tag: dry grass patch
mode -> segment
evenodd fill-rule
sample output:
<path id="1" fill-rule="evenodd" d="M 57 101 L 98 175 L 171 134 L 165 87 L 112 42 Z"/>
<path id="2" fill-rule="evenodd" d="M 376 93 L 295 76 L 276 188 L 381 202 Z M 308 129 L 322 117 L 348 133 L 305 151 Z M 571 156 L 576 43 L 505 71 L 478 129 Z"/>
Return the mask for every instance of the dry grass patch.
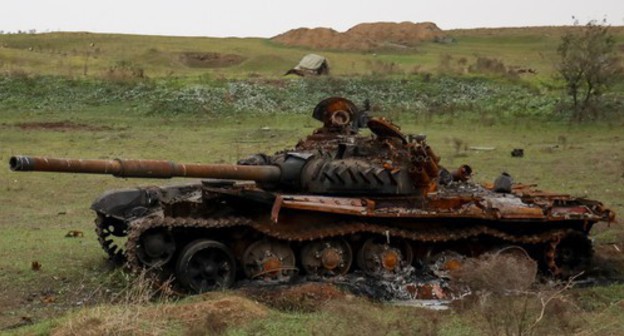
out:
<path id="1" fill-rule="evenodd" d="M 174 333 L 201 334 L 217 334 L 232 326 L 238 326 L 256 319 L 266 317 L 268 309 L 260 304 L 238 296 L 229 296 L 216 299 L 205 296 L 198 302 L 182 304 L 170 303 L 106 305 L 82 311 L 61 326 L 53 330 L 51 334 L 60 336 L 67 335 L 162 335 Z"/>
<path id="2" fill-rule="evenodd" d="M 453 272 L 453 278 L 466 284 L 472 289 L 473 293 L 470 297 L 458 303 L 458 310 L 464 314 L 471 315 L 486 335 L 505 335 L 509 336 L 555 334 L 571 334 L 580 330 L 584 323 L 576 317 L 581 311 L 567 294 L 574 284 L 574 277 L 563 283 L 536 283 L 538 267 L 536 262 L 530 258 L 521 247 L 511 246 L 495 253 L 483 255 L 479 258 L 466 260 L 461 269 Z"/>
<path id="3" fill-rule="evenodd" d="M 159 335 L 184 333 L 191 334 L 218 334 L 232 326 L 237 326 L 256 319 L 264 317 L 269 313 L 267 308 L 255 302 L 242 297 L 234 296 L 226 296 L 222 293 L 209 293 L 202 296 L 196 296 L 183 303 L 172 301 L 173 293 L 168 282 L 163 283 L 152 278 L 146 272 L 137 275 L 113 300 L 114 304 L 103 305 L 81 311 L 67 320 L 62 326 L 52 330 L 51 335 Z"/>
<path id="4" fill-rule="evenodd" d="M 537 263 L 531 259 L 524 249 L 514 246 L 510 246 L 497 252 L 466 260 L 461 267 L 453 272 L 452 277 L 466 284 L 474 291 L 481 292 L 485 291 L 499 294 L 504 293 L 525 291 L 529 289 L 536 280 L 538 269 Z"/>

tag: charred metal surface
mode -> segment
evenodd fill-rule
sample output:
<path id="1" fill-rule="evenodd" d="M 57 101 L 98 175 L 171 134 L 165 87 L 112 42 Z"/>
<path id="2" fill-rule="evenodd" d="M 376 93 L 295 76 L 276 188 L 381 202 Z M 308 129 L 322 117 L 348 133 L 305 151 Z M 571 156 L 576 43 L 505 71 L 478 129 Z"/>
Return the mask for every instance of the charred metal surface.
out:
<path id="1" fill-rule="evenodd" d="M 15 156 L 10 159 L 10 168 L 15 171 L 39 171 L 108 174 L 119 177 L 167 178 L 180 176 L 205 179 L 197 182 L 163 187 L 149 187 L 110 191 L 91 204 L 97 214 L 96 231 L 101 245 L 112 260 L 126 262 L 133 268 L 150 268 L 164 277 L 175 276 L 181 286 L 194 293 L 232 286 L 237 279 L 272 282 L 290 280 L 298 275 L 326 278 L 366 274 L 371 277 L 400 278 L 406 269 L 427 266 L 438 268 L 431 255 L 477 256 L 505 246 L 516 246 L 537 262 L 543 271 L 560 277 L 584 266 L 592 253 L 589 233 L 594 223 L 613 220 L 615 215 L 600 202 L 559 193 L 544 192 L 531 185 L 516 184 L 506 172 L 493 183 L 482 185 L 470 181 L 474 169 L 466 164 L 450 170 L 443 167 L 441 159 L 427 143 L 425 135 L 407 135 L 387 119 L 368 116 L 368 108 L 360 109 L 348 99 L 333 97 L 318 103 L 312 115 L 323 125 L 291 149 L 271 155 L 257 154 L 241 160 L 237 165 L 215 164 L 178 164 L 170 161 L 148 160 L 84 160 Z M 405 286 L 404 293 L 440 291 L 436 286 Z M 364 127 L 371 129 L 372 136 L 359 135 L 358 130 Z"/>
<path id="2" fill-rule="evenodd" d="M 215 164 L 179 164 L 171 161 L 161 160 L 126 160 L 122 159 L 104 160 L 69 159 L 43 157 L 15 156 L 10 158 L 10 169 L 14 171 L 40 171 L 97 174 L 106 174 L 124 178 L 130 177 L 153 178 L 189 177 L 194 178 L 219 178 L 228 179 L 251 180 L 262 182 L 274 182 L 278 181 L 281 173 L 279 168 L 274 166 L 254 166 Z"/>

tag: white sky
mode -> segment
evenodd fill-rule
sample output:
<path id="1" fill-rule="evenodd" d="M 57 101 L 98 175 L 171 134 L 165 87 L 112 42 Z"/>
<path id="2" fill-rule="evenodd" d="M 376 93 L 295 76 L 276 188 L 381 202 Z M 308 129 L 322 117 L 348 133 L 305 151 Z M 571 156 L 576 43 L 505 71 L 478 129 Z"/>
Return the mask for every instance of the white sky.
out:
<path id="1" fill-rule="evenodd" d="M 330 27 L 342 32 L 357 23 L 383 21 L 410 21 L 414 22 L 431 21 L 443 29 L 486 27 L 500 27 L 562 25 L 572 24 L 574 15 L 582 24 L 591 19 L 601 20 L 605 17 L 610 25 L 624 25 L 624 0 L 529 0 L 515 1 L 493 0 L 385 0 L 381 1 L 359 0 L 310 0 L 306 1 L 288 0 L 263 1 L 257 0 L 219 0 L 215 1 L 165 0 L 112 0 L 100 1 L 78 0 L 3 0 L 0 4 L 0 30 L 11 31 L 35 29 L 40 32 L 47 31 L 80 31 L 149 34 L 155 35 L 269 37 L 297 27 Z"/>

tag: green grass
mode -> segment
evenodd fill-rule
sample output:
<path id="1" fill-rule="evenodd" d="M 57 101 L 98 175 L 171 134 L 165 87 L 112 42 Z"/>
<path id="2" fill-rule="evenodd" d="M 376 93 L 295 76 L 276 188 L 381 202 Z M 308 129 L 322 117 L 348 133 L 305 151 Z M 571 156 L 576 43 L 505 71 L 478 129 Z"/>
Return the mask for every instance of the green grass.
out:
<path id="1" fill-rule="evenodd" d="M 109 269 L 93 231 L 93 216 L 88 207 L 91 201 L 106 190 L 141 185 L 174 183 L 174 181 L 124 179 L 102 176 L 41 173 L 13 173 L 4 168 L 0 173 L 0 202 L 3 206 L 0 221 L 0 298 L 5 309 L 0 314 L 0 325 L 11 325 L 24 315 L 41 322 L 68 309 L 80 308 L 79 303 L 90 305 L 107 302 L 125 281 Z M 319 125 L 304 114 L 271 114 L 237 115 L 221 118 L 186 115 L 171 116 L 151 115 L 114 105 L 87 108 L 83 110 L 2 110 L 0 161 L 6 163 L 11 155 L 20 154 L 91 158 L 128 158 L 169 159 L 181 162 L 233 162 L 243 156 L 261 151 L 271 153 L 291 146 Z M 559 122 L 544 123 L 528 120 L 503 119 L 493 122 L 473 117 L 435 117 L 431 119 L 405 112 L 394 112 L 392 117 L 406 132 L 427 134 L 429 143 L 443 158 L 443 165 L 451 168 L 467 162 L 474 167 L 477 181 L 491 181 L 502 171 L 508 171 L 518 182 L 537 183 L 543 188 L 601 199 L 618 213 L 624 213 L 623 191 L 624 143 L 620 126 L 590 125 L 571 125 Z M 306 334 L 311 330 L 329 330 L 325 323 L 328 317 L 347 335 L 351 332 L 348 316 L 354 313 L 350 310 L 338 315 L 325 311 L 309 314 L 274 313 L 269 319 L 256 321 L 246 327 L 234 328 L 232 334 L 260 333 L 277 334 L 279 330 L 288 330 L 295 334 Z M 454 315 L 439 326 L 441 334 L 455 334 L 467 325 L 475 328 L 475 316 L 468 314 Z M 618 224 L 609 228 L 602 224 L 595 230 L 598 244 L 621 244 L 622 231 Z M 68 121 L 76 127 L 63 130 L 23 129 L 16 124 Z M 406 312 L 392 308 L 388 320 L 373 320 L 375 327 L 403 328 L 400 316 Z M 622 297 L 622 287 L 597 287 L 581 296 Z M 583 313 L 590 318 L 597 311 L 611 318 L 621 308 L 609 306 L 615 299 L 602 300 L 598 307 Z M 508 152 L 517 147 L 525 148 L 525 158 L 511 158 Z M 83 230 L 85 238 L 64 238 L 68 230 Z M 491 151 L 482 152 L 463 149 L 472 146 L 496 147 Z M 407 324 L 409 328 L 431 328 L 415 319 Z M 30 270 L 33 260 L 42 264 L 41 271 Z M 607 256 L 607 262 L 623 258 L 618 254 Z M 48 295 L 54 296 L 54 303 L 43 303 Z M 372 312 L 363 312 L 363 318 L 369 318 Z M 458 151 L 454 144 L 458 140 L 462 143 Z M 84 129 L 88 125 L 97 130 Z"/>
<path id="2" fill-rule="evenodd" d="M 180 114 L 201 116 L 205 118 L 223 118 L 235 115 L 308 114 L 312 106 L 322 99 L 336 95 L 347 96 L 358 104 L 369 98 L 375 112 L 386 114 L 411 114 L 455 118 L 459 116 L 483 119 L 540 118 L 546 120 L 566 118 L 567 113 L 560 113 L 558 108 L 562 92 L 556 87 L 501 78 L 473 77 L 461 77 L 446 75 L 427 76 L 411 75 L 402 77 L 380 77 L 370 76 L 339 78 L 334 77 L 274 79 L 261 78 L 244 80 L 209 80 L 195 84 L 174 80 L 150 80 L 120 83 L 101 80 L 79 79 L 67 79 L 50 76 L 24 77 L 0 77 L 0 97 L 4 102 L 5 107 L 41 113 L 51 110 L 80 110 L 106 105 L 131 113 L 145 113 L 172 117 Z M 615 87 L 614 93 L 606 101 L 612 106 L 604 110 L 619 118 L 617 114 L 624 100 Z"/>

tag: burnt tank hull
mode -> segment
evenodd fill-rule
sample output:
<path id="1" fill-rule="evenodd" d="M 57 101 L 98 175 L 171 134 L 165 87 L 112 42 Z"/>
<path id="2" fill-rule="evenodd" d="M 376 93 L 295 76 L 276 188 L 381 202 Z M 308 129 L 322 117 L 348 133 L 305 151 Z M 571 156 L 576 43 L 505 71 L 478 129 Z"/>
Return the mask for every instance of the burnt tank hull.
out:
<path id="1" fill-rule="evenodd" d="M 202 292 L 231 286 L 239 279 L 288 280 L 297 274 L 330 277 L 358 271 L 374 276 L 396 273 L 409 266 L 425 269 L 448 251 L 465 256 L 475 256 L 512 245 L 520 248 L 537 261 L 545 273 L 562 277 L 584 266 L 592 251 L 589 233 L 594 223 L 613 220 L 614 214 L 598 201 L 541 191 L 532 186 L 514 184 L 510 175 L 504 174 L 491 185 L 481 185 L 471 181 L 472 168 L 464 164 L 452 173 L 441 166 L 441 160 L 427 144 L 424 136 L 404 135 L 397 126 L 382 118 L 370 118 L 345 98 L 330 98 L 318 104 L 312 115 L 324 125 L 290 150 L 270 155 L 258 154 L 242 160 L 236 165 L 177 164 L 169 161 L 123 160 L 75 160 L 17 156 L 11 159 L 11 169 L 106 174 L 122 177 L 170 178 L 174 176 L 203 178 L 186 184 L 110 191 L 97 199 L 90 207 L 97 213 L 96 230 L 100 243 L 111 259 L 136 269 L 151 269 L 166 278 L 173 275 L 181 286 L 192 292 Z M 366 125 L 372 132 L 371 136 L 358 136 L 358 129 Z"/>
<path id="2" fill-rule="evenodd" d="M 126 224 L 127 241 L 120 247 L 127 262 L 134 268 L 156 267 L 169 275 L 177 275 L 176 267 L 186 246 L 200 240 L 218 241 L 232 256 L 236 269 L 231 276 L 235 279 L 249 278 L 286 279 L 295 273 L 325 276 L 339 275 L 358 269 L 370 274 L 383 274 L 410 265 L 422 267 L 438 254 L 450 250 L 469 256 L 475 256 L 493 249 L 511 245 L 523 247 L 541 266 L 543 270 L 554 275 L 565 275 L 577 270 L 591 255 L 591 244 L 587 236 L 594 223 L 604 220 L 607 211 L 600 203 L 560 194 L 544 193 L 528 186 L 515 185 L 511 194 L 501 194 L 479 185 L 468 182 L 459 182 L 423 197 L 403 196 L 362 197 L 326 196 L 307 194 L 285 194 L 268 192 L 248 183 L 234 183 L 230 181 L 206 180 L 202 182 L 156 189 L 136 189 L 134 193 L 160 195 L 156 203 L 134 202 L 121 216 L 99 206 L 103 200 L 96 201 L 93 207 L 105 222 L 123 220 Z M 183 284 L 193 292 L 212 290 L 215 286 L 202 287 L 191 283 Z M 259 252 L 252 253 L 259 242 L 264 242 Z M 323 260 L 325 253 L 336 260 Z M 110 253 L 110 244 L 103 243 L 106 251 Z M 120 194 L 112 193 L 105 197 L 116 198 Z M 226 281 L 217 286 L 232 284 Z M 111 257 L 122 257 L 112 252 Z"/>

